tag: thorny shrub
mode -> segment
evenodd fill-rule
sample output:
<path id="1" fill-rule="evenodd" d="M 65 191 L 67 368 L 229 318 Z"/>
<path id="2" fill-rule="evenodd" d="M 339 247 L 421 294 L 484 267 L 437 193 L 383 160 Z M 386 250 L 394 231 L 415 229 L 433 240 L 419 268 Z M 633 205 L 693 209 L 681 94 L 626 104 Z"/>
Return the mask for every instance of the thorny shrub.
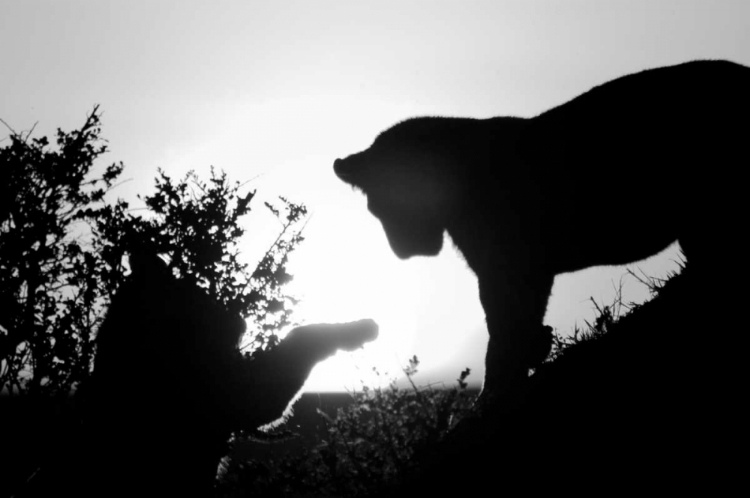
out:
<path id="1" fill-rule="evenodd" d="M 435 444 L 467 413 L 476 397 L 467 390 L 466 379 L 470 372 L 468 368 L 461 373 L 456 386 L 450 389 L 417 386 L 412 380 L 420 362 L 415 355 L 404 370 L 411 387 L 399 388 L 393 379 L 386 388 L 363 387 L 361 391 L 351 393 L 352 404 L 338 410 L 334 417 L 319 410 L 318 414 L 326 420 L 327 438 L 319 441 L 317 446 L 300 454 L 263 462 L 254 460 L 241 462 L 227 459 L 220 480 L 218 495 L 228 497 L 249 495 L 268 496 L 327 496 L 358 497 L 373 496 L 398 483 L 416 464 L 414 457 L 419 451 Z"/>

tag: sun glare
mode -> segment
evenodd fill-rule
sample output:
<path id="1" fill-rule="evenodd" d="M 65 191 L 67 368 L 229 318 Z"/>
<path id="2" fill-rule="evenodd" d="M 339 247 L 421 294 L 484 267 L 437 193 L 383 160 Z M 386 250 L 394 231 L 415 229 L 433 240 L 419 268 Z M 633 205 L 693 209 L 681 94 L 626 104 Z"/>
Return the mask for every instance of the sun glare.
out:
<path id="1" fill-rule="evenodd" d="M 345 192 L 354 206 L 338 214 L 339 226 L 311 226 L 309 237 L 291 258 L 289 267 L 295 278 L 288 290 L 302 299 L 295 311 L 295 318 L 305 323 L 345 322 L 366 318 L 374 319 L 380 326 L 379 338 L 355 353 L 341 353 L 316 367 L 306 385 L 307 391 L 325 391 L 360 388 L 363 382 L 369 385 L 384 385 L 395 378 L 403 377 L 402 369 L 413 355 L 418 355 L 421 361 L 419 379 L 429 383 L 441 376 L 437 372 L 457 353 L 473 349 L 474 363 L 471 368 L 476 369 L 484 354 L 482 346 L 486 341 L 482 311 L 479 303 L 475 278 L 447 242 L 444 252 L 436 258 L 413 258 L 402 262 L 393 254 L 378 222 L 366 211 L 364 197 L 356 193 Z M 447 375 L 455 377 L 466 365 L 462 365 Z"/>
<path id="2" fill-rule="evenodd" d="M 322 391 L 360 388 L 363 382 L 370 386 L 385 383 L 390 375 L 400 375 L 400 360 L 406 361 L 406 357 L 400 358 L 399 352 L 412 346 L 416 324 L 408 303 L 409 283 L 398 284 L 402 281 L 398 274 L 400 262 L 391 257 L 380 248 L 350 253 L 345 257 L 336 258 L 326 251 L 317 252 L 313 246 L 309 251 L 300 250 L 300 260 L 291 266 L 297 276 L 290 288 L 291 292 L 302 297 L 294 316 L 306 323 L 334 323 L 352 321 L 364 318 L 373 318 L 380 326 L 379 338 L 355 353 L 341 353 L 316 367 L 306 385 L 307 391 Z M 375 375 L 373 368 L 382 375 Z"/>

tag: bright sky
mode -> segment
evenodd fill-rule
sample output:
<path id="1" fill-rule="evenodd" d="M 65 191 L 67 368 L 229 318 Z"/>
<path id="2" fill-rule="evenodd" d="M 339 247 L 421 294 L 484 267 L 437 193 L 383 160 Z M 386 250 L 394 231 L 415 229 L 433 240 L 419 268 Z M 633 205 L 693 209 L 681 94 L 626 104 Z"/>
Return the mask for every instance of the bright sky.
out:
<path id="1" fill-rule="evenodd" d="M 365 198 L 334 178 L 332 160 L 368 147 L 377 133 L 404 118 L 417 115 L 491 116 L 502 115 L 533 116 L 610 79 L 639 70 L 703 58 L 729 59 L 750 66 L 750 3 L 745 0 L 509 1 L 218 1 L 0 0 L 0 117 L 17 130 L 28 130 L 37 121 L 37 135 L 79 127 L 95 104 L 102 104 L 104 135 L 111 145 L 107 161 L 124 161 L 128 182 L 116 194 L 133 202 L 136 193 L 150 193 L 158 166 L 177 179 L 191 168 L 206 178 L 210 164 L 226 171 L 232 180 L 249 181 L 265 199 L 280 195 L 305 203 L 314 214 L 306 229 L 306 240 L 291 260 L 295 291 L 305 298 L 295 317 L 306 324 L 373 317 L 381 326 L 380 338 L 356 354 L 341 354 L 315 369 L 307 390 L 333 390 L 356 387 L 373 367 L 395 375 L 414 353 L 422 360 L 417 382 L 452 382 L 464 367 L 472 367 L 472 380 L 480 381 L 487 337 L 474 277 L 449 244 L 439 257 L 399 261 L 391 252 L 378 221 L 366 212 Z M 566 333 L 593 315 L 590 297 L 607 304 L 625 268 L 594 269 L 557 279 L 545 322 Z M 248 221 L 247 258 L 257 258 L 273 239 L 273 227 L 260 203 Z M 637 267 L 659 277 L 675 267 L 675 248 Z M 625 300 L 643 299 L 646 291 L 633 279 L 625 279 Z M 637 229 L 637 222 L 613 221 L 612 230 Z M 636 192 L 630 202 L 645 202 Z"/>

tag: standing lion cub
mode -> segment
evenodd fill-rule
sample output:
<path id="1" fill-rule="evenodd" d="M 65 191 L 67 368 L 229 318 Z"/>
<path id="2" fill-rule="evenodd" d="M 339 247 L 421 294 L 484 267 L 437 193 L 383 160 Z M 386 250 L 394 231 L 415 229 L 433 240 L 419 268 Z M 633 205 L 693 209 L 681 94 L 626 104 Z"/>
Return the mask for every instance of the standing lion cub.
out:
<path id="1" fill-rule="evenodd" d="M 446 231 L 477 276 L 490 337 L 486 358 L 485 393 L 514 387 L 548 354 L 552 335 L 542 324 L 554 276 L 594 266 L 627 264 L 651 256 L 678 240 L 692 268 L 709 278 L 729 270 L 716 268 L 716 263 L 737 254 L 747 221 L 744 173 L 748 166 L 750 133 L 750 68 L 726 61 L 698 61 L 631 74 L 596 87 L 566 103 L 532 118 L 500 117 L 485 119 L 424 117 L 406 120 L 381 133 L 367 150 L 334 161 L 337 177 L 366 193 L 369 211 L 381 221 L 391 247 L 399 258 L 439 254 Z"/>

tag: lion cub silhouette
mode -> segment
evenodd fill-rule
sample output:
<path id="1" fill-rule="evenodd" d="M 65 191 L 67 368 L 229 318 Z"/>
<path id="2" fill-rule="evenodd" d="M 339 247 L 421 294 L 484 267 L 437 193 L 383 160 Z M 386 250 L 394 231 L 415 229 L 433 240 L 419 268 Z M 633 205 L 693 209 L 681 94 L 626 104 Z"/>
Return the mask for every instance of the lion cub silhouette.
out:
<path id="1" fill-rule="evenodd" d="M 77 496 L 108 496 L 114 482 L 121 496 L 210 496 L 219 462 L 228 451 L 227 441 L 233 431 L 255 429 L 287 416 L 315 365 L 339 351 L 353 351 L 378 337 L 378 325 L 371 320 L 332 324 L 312 324 L 294 328 L 274 348 L 256 352 L 250 359 L 241 355 L 238 345 L 246 326 L 242 318 L 208 295 L 191 280 L 175 278 L 170 267 L 153 252 L 130 254 L 131 274 L 117 292 L 98 333 L 95 367 L 87 389 L 86 435 L 90 444 L 84 445 L 86 478 L 75 486 Z M 66 473 L 77 477 L 82 472 L 77 468 Z"/>
<path id="2" fill-rule="evenodd" d="M 568 102 L 532 118 L 500 117 L 485 119 L 428 117 L 408 119 L 381 133 L 368 149 L 334 162 L 336 176 L 366 193 L 369 211 L 381 221 L 392 250 L 400 258 L 439 254 L 446 231 L 477 276 L 490 337 L 487 353 L 484 393 L 516 387 L 549 352 L 551 335 L 542 322 L 555 275 L 598 265 L 624 265 L 654 255 L 678 239 L 691 267 L 713 276 L 712 263 L 740 244 L 739 232 L 746 222 L 745 186 L 737 170 L 747 168 L 750 137 L 750 68 L 726 61 L 695 61 L 624 76 L 594 88 Z"/>

